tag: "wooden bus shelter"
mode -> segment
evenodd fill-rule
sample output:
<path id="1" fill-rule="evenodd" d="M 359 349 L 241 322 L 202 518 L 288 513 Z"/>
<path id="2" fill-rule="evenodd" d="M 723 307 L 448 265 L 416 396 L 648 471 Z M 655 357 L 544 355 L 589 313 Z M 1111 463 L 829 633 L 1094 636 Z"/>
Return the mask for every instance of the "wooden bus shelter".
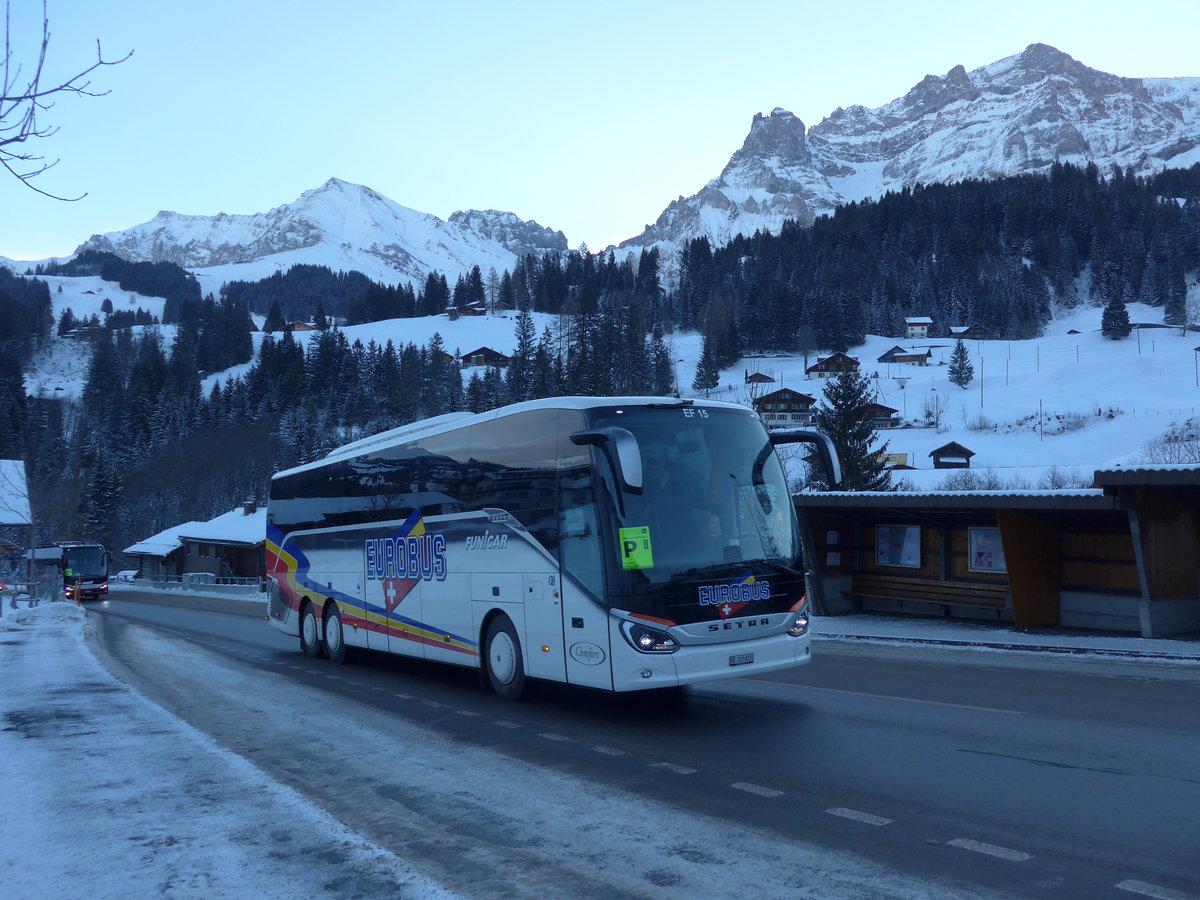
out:
<path id="1" fill-rule="evenodd" d="M 1129 514 L 1101 489 L 1071 491 L 989 492 L 819 492 L 795 496 L 817 612 L 828 615 L 865 610 L 1011 622 L 1016 628 L 1068 627 L 1144 633 L 1141 617 L 1142 584 Z"/>

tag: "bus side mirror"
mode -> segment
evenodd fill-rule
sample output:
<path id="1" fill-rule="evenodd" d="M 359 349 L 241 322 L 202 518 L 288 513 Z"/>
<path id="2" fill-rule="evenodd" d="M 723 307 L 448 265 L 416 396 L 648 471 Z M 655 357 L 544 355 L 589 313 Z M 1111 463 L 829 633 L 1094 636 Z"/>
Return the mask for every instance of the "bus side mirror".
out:
<path id="1" fill-rule="evenodd" d="M 826 482 L 832 491 L 841 489 L 842 477 L 840 462 L 831 439 L 823 433 L 809 430 L 776 431 L 769 434 L 771 444 L 777 446 L 782 444 L 805 443 L 813 445 L 818 459 L 822 467 Z"/>
<path id="2" fill-rule="evenodd" d="M 643 478 L 640 448 L 636 437 L 627 429 L 617 426 L 610 426 L 593 430 L 576 432 L 570 435 L 571 442 L 579 446 L 592 445 L 600 447 L 612 464 L 622 492 L 638 495 L 643 493 Z"/>

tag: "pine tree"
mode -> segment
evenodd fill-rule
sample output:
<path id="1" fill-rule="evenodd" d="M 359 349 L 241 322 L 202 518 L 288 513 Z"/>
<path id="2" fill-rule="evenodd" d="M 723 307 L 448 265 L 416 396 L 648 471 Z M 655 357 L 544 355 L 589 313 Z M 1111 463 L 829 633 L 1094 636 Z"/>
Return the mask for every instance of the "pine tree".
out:
<path id="1" fill-rule="evenodd" d="M 675 372 L 669 349 L 665 342 L 662 323 L 655 323 L 651 336 L 648 342 L 648 356 L 650 363 L 652 384 L 650 393 L 660 396 L 670 396 L 676 392 Z"/>
<path id="2" fill-rule="evenodd" d="M 21 357 L 16 346 L 11 342 L 0 342 L 0 459 L 24 459 L 24 447 L 27 406 L 27 401 Z"/>
<path id="3" fill-rule="evenodd" d="M 824 389 L 822 405 L 818 407 L 814 419 L 816 427 L 830 437 L 838 454 L 845 490 L 890 490 L 890 474 L 883 464 L 888 445 L 874 446 L 879 439 L 868 408 L 874 402 L 870 380 L 866 375 L 854 370 L 849 370 L 827 381 Z M 812 480 L 821 481 L 819 473 Z"/>
<path id="4" fill-rule="evenodd" d="M 714 353 L 710 341 L 706 338 L 703 344 L 702 351 L 692 385 L 692 389 L 698 392 L 703 391 L 705 396 L 719 385 L 720 371 L 714 358 Z"/>
<path id="5" fill-rule="evenodd" d="M 534 387 L 531 376 L 536 350 L 536 335 L 534 323 L 531 314 L 525 310 L 517 314 L 515 329 L 516 343 L 507 372 L 507 393 L 513 403 L 531 399 L 535 396 L 533 392 Z"/>
<path id="6" fill-rule="evenodd" d="M 974 378 L 974 369 L 969 360 L 968 352 L 961 337 L 956 342 L 947 371 L 949 381 L 964 390 Z"/>
<path id="7" fill-rule="evenodd" d="M 117 515 L 122 497 L 121 476 L 106 452 L 101 451 L 96 457 L 89 468 L 78 512 L 79 524 L 87 538 L 104 542 L 117 530 Z"/>
<path id="8" fill-rule="evenodd" d="M 280 305 L 278 300 L 273 300 L 271 305 L 262 330 L 267 333 L 271 333 L 283 330 L 285 322 Z"/>
<path id="9" fill-rule="evenodd" d="M 1131 333 L 1132 327 L 1125 303 L 1118 299 L 1110 302 L 1103 311 L 1101 322 L 1101 333 L 1106 337 L 1113 340 L 1123 339 Z"/>

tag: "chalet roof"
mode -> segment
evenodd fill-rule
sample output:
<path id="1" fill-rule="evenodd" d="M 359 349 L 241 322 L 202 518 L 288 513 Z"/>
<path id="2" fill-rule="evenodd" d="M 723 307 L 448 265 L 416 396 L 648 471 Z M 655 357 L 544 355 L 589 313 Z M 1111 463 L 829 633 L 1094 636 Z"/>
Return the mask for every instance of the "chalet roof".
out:
<path id="1" fill-rule="evenodd" d="M 266 524 L 266 508 L 261 508 L 250 514 L 245 513 L 241 506 L 206 522 L 195 522 L 183 527 L 179 531 L 179 539 L 219 544 L 246 545 L 251 546 L 265 542 Z"/>
<path id="2" fill-rule="evenodd" d="M 806 401 L 810 405 L 817 402 L 816 398 L 790 388 L 781 388 L 776 390 L 762 395 L 754 400 L 755 406 L 768 401 L 775 402 L 798 401 Z"/>
<path id="3" fill-rule="evenodd" d="M 884 415 L 890 416 L 896 414 L 900 410 L 876 403 L 867 404 L 866 410 L 875 416 Z"/>
<path id="4" fill-rule="evenodd" d="M 841 352 L 837 352 L 827 357 L 818 359 L 816 363 L 806 369 L 806 372 L 811 372 L 815 370 L 823 370 L 838 364 L 843 364 L 848 363 L 855 367 L 859 366 L 858 360 Z"/>
<path id="5" fill-rule="evenodd" d="M 898 355 L 904 355 L 912 352 L 898 345 L 896 345 L 878 358 L 877 362 L 887 362 L 893 359 Z"/>
<path id="6" fill-rule="evenodd" d="M 768 383 L 774 383 L 775 379 L 765 374 L 756 372 L 745 376 L 745 383 L 752 383 L 763 384 Z"/>
<path id="7" fill-rule="evenodd" d="M 929 456 L 933 457 L 935 456 L 940 457 L 951 456 L 968 458 L 976 455 L 975 452 L 956 442 L 952 441 L 929 452 Z"/>
<path id="8" fill-rule="evenodd" d="M 1164 487 L 1200 487 L 1200 465 L 1192 464 L 1129 467 L 1118 467 L 1095 470 L 1094 483 L 1100 488 L 1110 488 L 1131 485 L 1144 485 Z"/>
<path id="9" fill-rule="evenodd" d="M 910 492 L 903 491 L 877 492 L 864 491 L 852 492 L 804 492 L 793 495 L 793 501 L 796 506 L 877 509 L 885 508 L 914 510 L 927 509 L 960 510 L 967 512 L 980 509 L 999 509 L 1008 508 L 1082 510 L 1098 512 L 1108 510 L 1117 511 L 1116 498 L 1098 489 L 1070 489 L 1066 490 L 992 491 L 932 491 Z"/>
<path id="10" fill-rule="evenodd" d="M 931 317 L 923 316 L 913 316 L 904 318 L 907 325 L 932 325 L 933 321 Z"/>
<path id="11" fill-rule="evenodd" d="M 170 527 L 129 547 L 125 548 L 124 553 L 131 555 L 139 555 L 152 556 L 164 558 L 182 547 L 183 542 L 179 535 L 184 531 L 201 526 L 202 522 L 192 521 L 183 524 Z"/>
<path id="12" fill-rule="evenodd" d="M 476 355 L 488 355 L 501 356 L 507 358 L 507 354 L 502 353 L 486 346 L 482 346 L 461 354 L 464 359 Z"/>

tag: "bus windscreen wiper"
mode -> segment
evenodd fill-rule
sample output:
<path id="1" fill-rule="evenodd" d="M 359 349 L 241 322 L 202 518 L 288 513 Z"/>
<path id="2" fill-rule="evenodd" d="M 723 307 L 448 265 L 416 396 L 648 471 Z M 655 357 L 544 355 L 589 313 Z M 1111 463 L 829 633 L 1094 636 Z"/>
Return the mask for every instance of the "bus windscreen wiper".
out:
<path id="1" fill-rule="evenodd" d="M 646 408 L 655 409 L 679 409 L 692 406 L 694 401 L 690 399 L 675 399 L 677 400 L 662 402 L 655 402 L 646 404 Z"/>

